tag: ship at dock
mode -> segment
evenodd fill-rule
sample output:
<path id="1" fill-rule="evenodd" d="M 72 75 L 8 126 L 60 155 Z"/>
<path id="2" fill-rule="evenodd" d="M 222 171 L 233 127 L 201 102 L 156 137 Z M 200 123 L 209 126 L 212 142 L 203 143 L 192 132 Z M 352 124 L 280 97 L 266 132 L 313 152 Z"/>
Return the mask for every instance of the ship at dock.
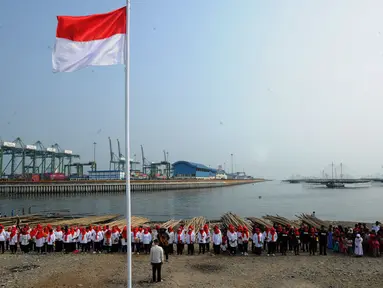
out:
<path id="1" fill-rule="evenodd" d="M 363 178 L 355 179 L 357 178 L 344 177 L 343 170 L 343 166 L 341 162 L 340 167 L 340 176 L 338 179 L 336 168 L 334 170 L 334 162 L 331 165 L 332 170 L 330 175 L 325 174 L 323 169 L 321 178 L 316 178 L 292 177 L 291 179 L 283 180 L 283 181 L 291 184 L 302 183 L 310 184 L 315 185 L 319 185 L 326 188 L 332 189 L 351 188 L 350 186 L 345 186 L 347 185 L 362 184 L 366 184 L 371 182 L 371 180 Z"/>

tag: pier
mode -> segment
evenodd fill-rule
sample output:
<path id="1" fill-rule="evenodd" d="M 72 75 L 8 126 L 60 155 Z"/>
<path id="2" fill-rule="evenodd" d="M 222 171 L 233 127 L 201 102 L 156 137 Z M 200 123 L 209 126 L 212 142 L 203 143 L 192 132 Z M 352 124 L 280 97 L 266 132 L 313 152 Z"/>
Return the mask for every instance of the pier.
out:
<path id="1" fill-rule="evenodd" d="M 32 194 L 56 194 L 79 193 L 108 193 L 125 191 L 125 181 L 70 181 L 58 182 L 41 182 L 37 183 L 29 182 L 0 182 L 0 194 L 4 195 L 14 195 L 19 194 L 23 195 Z M 257 179 L 253 180 L 193 180 L 155 181 L 131 181 L 131 192 L 146 192 L 153 191 L 174 190 L 195 189 L 212 188 L 247 184 L 264 181 L 261 179 Z"/>

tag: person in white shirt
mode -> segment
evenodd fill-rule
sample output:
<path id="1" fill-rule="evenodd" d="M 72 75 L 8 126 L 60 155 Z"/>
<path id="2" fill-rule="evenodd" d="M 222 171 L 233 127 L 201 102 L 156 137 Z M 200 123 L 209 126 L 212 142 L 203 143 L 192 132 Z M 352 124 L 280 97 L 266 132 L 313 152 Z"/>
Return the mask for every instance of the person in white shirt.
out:
<path id="1" fill-rule="evenodd" d="M 206 235 L 206 245 L 205 243 L 206 248 L 206 252 L 210 252 L 210 245 L 211 239 L 211 235 L 210 231 L 209 226 L 208 224 L 205 224 L 203 228 Z"/>
<path id="2" fill-rule="evenodd" d="M 144 248 L 145 254 L 149 254 L 150 253 L 150 249 L 152 240 L 152 235 L 153 234 L 149 233 L 149 229 L 145 227 L 142 234 L 142 240 Z"/>
<path id="3" fill-rule="evenodd" d="M 110 254 L 110 252 L 112 245 L 112 231 L 110 230 L 106 230 L 104 234 L 104 248 L 108 254 L 109 252 Z"/>
<path id="4" fill-rule="evenodd" d="M 243 240 L 242 238 L 243 230 L 242 226 L 238 226 L 237 231 L 237 235 L 238 249 L 242 256 L 244 254 L 243 247 Z"/>
<path id="5" fill-rule="evenodd" d="M 268 236 L 270 231 L 269 227 L 265 227 L 265 229 L 263 233 L 262 234 L 262 238 L 264 242 L 263 243 L 263 249 L 265 252 L 268 248 Z"/>
<path id="6" fill-rule="evenodd" d="M 41 253 L 41 254 L 45 252 L 43 247 L 44 247 L 45 242 L 45 238 L 46 236 L 42 228 L 41 228 L 37 231 L 36 238 L 36 247 L 37 253 Z"/>
<path id="7" fill-rule="evenodd" d="M 201 251 L 203 255 L 205 253 L 206 241 L 206 237 L 207 237 L 205 232 L 203 228 L 200 228 L 199 233 L 198 232 L 197 236 L 199 247 L 199 254 L 201 254 Z"/>
<path id="8" fill-rule="evenodd" d="M 85 228 L 81 228 L 80 230 L 80 234 L 79 235 L 78 240 L 81 245 L 81 251 L 82 253 L 87 252 L 87 245 L 88 241 L 86 229 Z"/>
<path id="9" fill-rule="evenodd" d="M 186 235 L 186 243 L 188 246 L 188 255 L 194 255 L 194 249 L 195 237 L 195 233 L 193 229 L 193 226 L 190 225 L 188 228 L 188 231 Z"/>
<path id="10" fill-rule="evenodd" d="M 17 247 L 18 237 L 17 228 L 15 227 L 13 227 L 9 235 L 9 243 L 10 249 L 12 254 L 15 254 L 17 251 Z"/>
<path id="11" fill-rule="evenodd" d="M 100 227 L 99 226 L 95 228 L 94 239 L 94 252 L 99 253 L 101 253 L 102 249 L 103 237 L 103 232 L 102 232 Z"/>
<path id="12" fill-rule="evenodd" d="M 0 246 L 2 253 L 3 254 L 4 254 L 5 248 L 5 244 L 7 236 L 6 231 L 5 233 L 4 228 L 1 224 L 0 226 Z"/>
<path id="13" fill-rule="evenodd" d="M 56 238 L 55 240 L 55 234 L 53 230 L 54 229 L 50 229 L 47 238 L 46 236 L 47 250 L 48 253 L 52 253 L 54 249 L 53 249 Z"/>
<path id="14" fill-rule="evenodd" d="M 58 252 L 62 252 L 63 246 L 63 231 L 62 231 L 60 226 L 57 226 L 54 232 L 55 238 L 55 251 Z"/>
<path id="15" fill-rule="evenodd" d="M 115 227 L 112 227 L 112 235 L 111 237 L 112 241 L 112 245 L 111 252 L 114 253 L 118 252 L 118 250 L 120 234 L 117 228 L 117 226 L 113 226 Z"/>
<path id="16" fill-rule="evenodd" d="M 174 249 L 173 245 L 175 241 L 175 235 L 172 227 L 169 227 L 167 233 L 169 237 L 168 244 L 168 252 L 169 254 L 173 254 L 174 253 Z"/>
<path id="17" fill-rule="evenodd" d="M 278 236 L 276 232 L 274 227 L 273 226 L 270 230 L 270 233 L 268 235 L 268 257 L 271 253 L 274 257 L 275 255 L 276 247 L 277 239 L 278 241 Z"/>
<path id="18" fill-rule="evenodd" d="M 71 231 L 67 226 L 63 237 L 63 241 L 65 253 L 68 253 L 73 252 L 72 237 Z"/>
<path id="19" fill-rule="evenodd" d="M 228 245 L 229 250 L 231 255 L 235 255 L 237 250 L 238 242 L 237 233 L 236 233 L 233 225 L 229 225 L 229 231 L 227 231 Z"/>
<path id="20" fill-rule="evenodd" d="M 220 247 L 222 243 L 222 235 L 220 230 L 217 225 L 214 228 L 213 237 L 212 235 L 213 246 L 214 254 L 220 254 Z"/>
<path id="21" fill-rule="evenodd" d="M 249 232 L 247 227 L 245 226 L 244 225 L 242 234 L 243 250 L 243 254 L 244 256 L 248 256 L 248 247 L 249 237 L 250 239 L 249 235 Z"/>
<path id="22" fill-rule="evenodd" d="M 131 231 L 132 238 L 131 236 L 132 244 L 132 252 L 133 254 L 135 250 L 138 256 L 139 255 L 140 249 L 140 239 L 141 235 L 139 231 L 138 227 L 134 227 L 132 233 Z"/>
<path id="23" fill-rule="evenodd" d="M 93 250 L 94 248 L 93 249 L 92 236 L 92 232 L 88 226 L 86 229 L 87 244 L 86 249 L 87 252 L 90 252 L 91 246 Z"/>
<path id="24" fill-rule="evenodd" d="M 125 225 L 122 231 L 121 236 L 121 250 L 123 253 L 127 253 L 127 249 L 128 241 L 129 241 L 128 239 L 127 226 Z"/>
<path id="25" fill-rule="evenodd" d="M 158 246 L 159 242 L 157 239 L 154 239 L 153 244 L 154 244 L 150 251 L 150 262 L 152 266 L 152 273 L 153 277 L 152 278 L 153 282 L 161 282 L 161 269 L 164 258 L 164 252 L 162 248 L 163 247 Z"/>
<path id="26" fill-rule="evenodd" d="M 183 230 L 182 227 L 179 227 L 176 234 L 175 235 L 175 241 L 177 248 L 177 255 L 181 255 L 183 254 L 185 239 L 185 235 Z"/>
<path id="27" fill-rule="evenodd" d="M 20 240 L 20 245 L 21 251 L 23 251 L 25 253 L 29 253 L 30 244 L 29 242 L 31 238 L 29 232 L 27 228 L 26 227 L 21 230 Z"/>
<path id="28" fill-rule="evenodd" d="M 252 238 L 254 245 L 255 254 L 257 255 L 261 255 L 261 253 L 263 245 L 263 234 L 261 233 L 259 228 L 256 228 Z"/>
<path id="29" fill-rule="evenodd" d="M 154 229 L 152 231 L 152 237 L 153 241 L 154 239 L 158 239 L 158 235 L 160 228 L 159 224 L 158 226 L 157 224 Z"/>
<path id="30" fill-rule="evenodd" d="M 375 225 L 372 225 L 372 230 L 374 230 L 377 234 L 380 229 L 380 223 L 381 222 L 377 221 L 376 220 Z"/>

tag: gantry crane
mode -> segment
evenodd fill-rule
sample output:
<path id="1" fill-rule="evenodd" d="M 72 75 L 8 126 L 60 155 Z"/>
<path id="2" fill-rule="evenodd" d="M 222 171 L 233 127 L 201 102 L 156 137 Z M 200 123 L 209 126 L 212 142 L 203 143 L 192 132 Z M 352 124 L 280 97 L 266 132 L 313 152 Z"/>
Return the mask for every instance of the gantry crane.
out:
<path id="1" fill-rule="evenodd" d="M 120 161 L 118 156 L 113 152 L 112 146 L 112 142 L 110 137 L 108 137 L 109 141 L 110 151 L 110 161 L 109 170 L 112 170 L 112 166 L 113 166 L 113 170 L 121 170 L 119 166 L 120 165 Z"/>
<path id="2" fill-rule="evenodd" d="M 78 155 L 74 155 L 71 150 L 62 150 L 57 143 L 47 148 L 39 141 L 36 142 L 32 145 L 26 145 L 19 137 L 11 142 L 4 141 L 0 142 L 0 178 L 6 177 L 10 179 L 18 178 L 21 179 L 27 179 L 32 174 L 57 173 L 64 173 L 64 161 L 68 160 L 67 162 L 71 163 L 72 159 L 81 157 Z M 4 160 L 8 160 L 7 164 L 3 167 Z M 56 166 L 56 158 L 58 161 Z"/>

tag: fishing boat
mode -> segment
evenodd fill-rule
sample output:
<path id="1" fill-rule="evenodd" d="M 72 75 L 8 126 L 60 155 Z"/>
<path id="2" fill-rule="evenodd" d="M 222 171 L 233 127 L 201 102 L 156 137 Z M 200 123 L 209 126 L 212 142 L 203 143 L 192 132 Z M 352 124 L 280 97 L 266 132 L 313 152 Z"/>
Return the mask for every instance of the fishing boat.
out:
<path id="1" fill-rule="evenodd" d="M 326 187 L 329 188 L 334 188 L 332 189 L 339 188 L 345 188 L 345 184 L 344 183 L 332 182 L 328 182 L 327 184 L 326 182 Z"/>

